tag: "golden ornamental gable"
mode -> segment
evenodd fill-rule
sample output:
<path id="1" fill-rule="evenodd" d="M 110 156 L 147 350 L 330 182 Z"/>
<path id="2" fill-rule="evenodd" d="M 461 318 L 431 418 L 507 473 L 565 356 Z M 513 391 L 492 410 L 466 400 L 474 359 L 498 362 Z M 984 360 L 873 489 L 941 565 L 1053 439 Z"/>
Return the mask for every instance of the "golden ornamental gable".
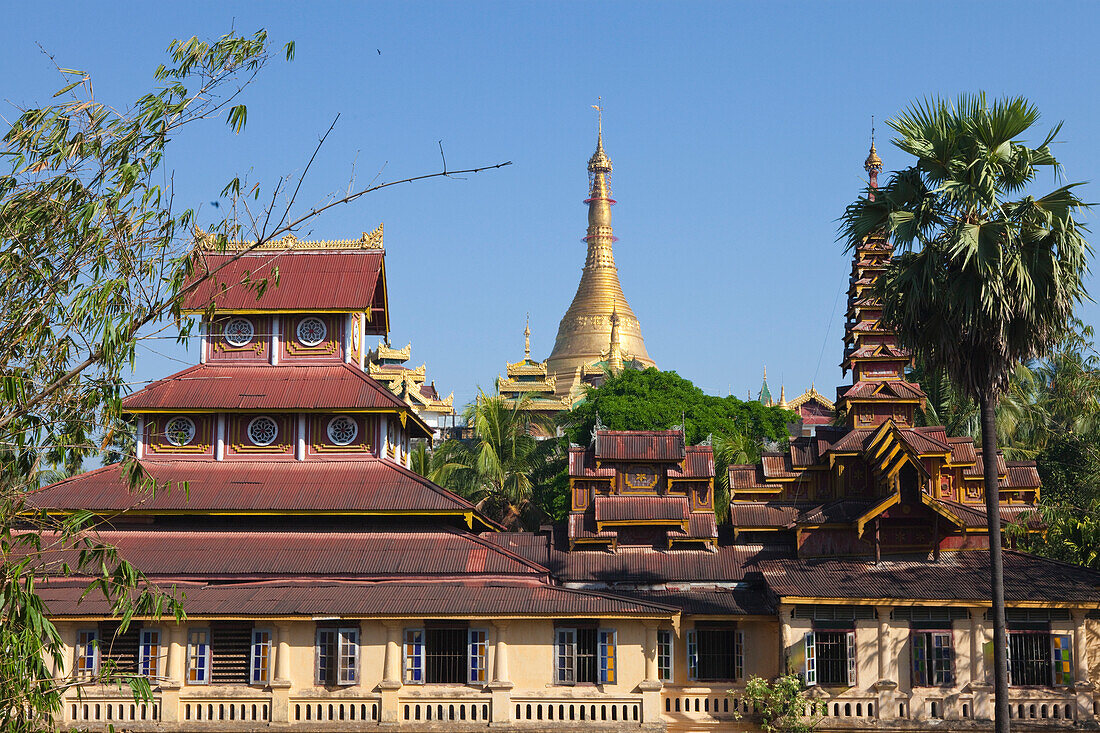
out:
<path id="1" fill-rule="evenodd" d="M 204 249 L 231 252 L 249 249 L 256 251 L 278 251 L 293 250 L 297 252 L 311 251 L 348 250 L 384 250 L 383 237 L 383 224 L 380 223 L 376 229 L 370 232 L 363 232 L 361 237 L 354 239 L 324 240 L 301 240 L 289 232 L 278 240 L 268 241 L 256 247 L 254 242 L 232 240 L 225 243 L 224 248 L 219 246 L 216 236 L 198 229 L 195 235 L 198 246 Z"/>

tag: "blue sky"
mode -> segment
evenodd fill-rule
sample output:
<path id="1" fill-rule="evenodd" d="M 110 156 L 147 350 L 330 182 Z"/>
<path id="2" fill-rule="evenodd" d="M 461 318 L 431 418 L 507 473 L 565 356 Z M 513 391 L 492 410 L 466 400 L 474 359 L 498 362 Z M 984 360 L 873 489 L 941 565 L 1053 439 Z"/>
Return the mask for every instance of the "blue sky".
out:
<path id="1" fill-rule="evenodd" d="M 98 98 L 122 106 L 145 91 L 170 39 L 266 28 L 276 43 L 296 41 L 297 60 L 272 64 L 248 93 L 249 128 L 237 137 L 215 122 L 172 143 L 170 158 L 180 204 L 201 207 L 201 222 L 226 181 L 244 172 L 267 186 L 283 174 L 298 172 L 337 113 L 339 120 L 311 173 L 300 200 L 309 205 L 347 187 L 353 170 L 359 183 L 438 171 L 441 139 L 451 169 L 512 160 L 512 166 L 463 180 L 436 180 L 390 189 L 323 215 L 301 237 L 345 238 L 385 223 L 393 344 L 413 343 L 413 366 L 427 361 L 429 378 L 461 405 L 522 355 L 524 316 L 530 312 L 534 356 L 545 358 L 577 285 L 584 257 L 586 170 L 595 141 L 594 102 L 603 96 L 606 150 L 614 162 L 616 257 L 625 294 L 640 319 L 650 356 L 714 394 L 757 390 L 765 363 L 774 394 L 784 382 L 791 397 L 815 382 L 823 392 L 840 383 L 841 329 L 849 260 L 835 241 L 836 219 L 860 190 L 872 114 L 882 121 L 925 95 L 976 91 L 1027 96 L 1044 112 L 1041 129 L 1065 119 L 1058 153 L 1069 180 L 1094 180 L 1100 167 L 1100 103 L 1094 91 L 1100 68 L 1094 48 L 1100 8 L 1096 3 L 407 3 L 37 3 L 13 4 L 0 31 L 0 113 L 10 120 L 16 106 L 45 103 L 61 84 L 39 44 L 61 64 L 91 72 Z M 161 377 L 197 360 L 197 352 L 157 342 L 139 366 L 138 379 Z M 888 170 L 908 164 L 879 123 L 879 148 Z M 1080 315 L 1096 324 L 1098 307 L 1089 303 Z M 1099 200 L 1091 183 L 1084 198 Z"/>

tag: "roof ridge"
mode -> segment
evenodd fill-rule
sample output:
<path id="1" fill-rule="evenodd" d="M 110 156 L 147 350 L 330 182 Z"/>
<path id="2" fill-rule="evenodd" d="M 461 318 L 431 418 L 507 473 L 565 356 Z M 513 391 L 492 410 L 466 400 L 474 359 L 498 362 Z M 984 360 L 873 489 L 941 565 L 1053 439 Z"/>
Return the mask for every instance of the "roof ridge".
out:
<path id="1" fill-rule="evenodd" d="M 528 559 L 480 536 L 479 534 L 452 527 L 445 527 L 445 529 L 453 534 L 461 536 L 522 563 L 534 569 L 544 572 L 549 575 L 552 572 L 546 567 Z"/>

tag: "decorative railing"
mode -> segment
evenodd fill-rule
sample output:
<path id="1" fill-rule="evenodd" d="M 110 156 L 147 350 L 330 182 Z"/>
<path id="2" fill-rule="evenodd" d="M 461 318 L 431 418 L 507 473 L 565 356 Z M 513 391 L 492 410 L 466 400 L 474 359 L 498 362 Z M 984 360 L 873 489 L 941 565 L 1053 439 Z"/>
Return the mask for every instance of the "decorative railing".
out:
<path id="1" fill-rule="evenodd" d="M 378 722 L 380 718 L 380 698 L 373 696 L 367 697 L 351 698 L 345 697 L 320 699 L 315 697 L 305 698 L 291 698 L 289 704 L 289 724 L 325 722 L 356 723 Z"/>
<path id="2" fill-rule="evenodd" d="M 68 700 L 64 707 L 66 719 L 72 722 L 111 724 L 135 722 L 155 722 L 160 719 L 161 711 L 160 697 L 154 695 L 152 700 L 138 702 L 134 700 L 132 695 L 121 695 L 111 696 L 85 696 Z"/>
<path id="3" fill-rule="evenodd" d="M 511 701 L 514 722 L 522 724 L 531 723 L 572 723 L 583 722 L 589 724 L 618 726 L 629 725 L 640 725 L 642 721 L 642 704 L 640 698 L 625 698 L 597 697 L 589 698 L 513 697 Z"/>
<path id="4" fill-rule="evenodd" d="M 673 718 L 680 717 L 696 720 L 711 718 L 721 720 L 733 719 L 738 715 L 745 715 L 755 711 L 747 700 L 737 697 L 736 693 L 727 695 L 725 690 L 709 689 L 705 690 L 673 689 L 666 688 L 662 694 L 662 710 L 665 715 Z"/>
<path id="5" fill-rule="evenodd" d="M 195 722 L 216 722 L 220 723 L 237 722 L 247 723 L 260 722 L 270 722 L 272 715 L 272 702 L 270 696 L 259 696 L 239 697 L 235 696 L 222 698 L 180 698 L 178 705 L 178 719 L 180 723 Z"/>
<path id="6" fill-rule="evenodd" d="M 478 725 L 488 725 L 491 719 L 491 700 L 487 696 L 473 697 L 434 697 L 427 695 L 423 696 L 399 697 L 399 724 L 414 724 L 418 722 L 445 722 L 466 723 Z"/>

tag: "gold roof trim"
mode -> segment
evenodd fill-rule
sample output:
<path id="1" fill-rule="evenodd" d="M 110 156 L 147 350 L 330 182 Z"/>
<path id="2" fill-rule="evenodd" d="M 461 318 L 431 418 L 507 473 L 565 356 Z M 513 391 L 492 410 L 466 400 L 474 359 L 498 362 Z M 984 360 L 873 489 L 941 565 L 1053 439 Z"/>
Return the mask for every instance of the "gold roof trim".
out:
<path id="1" fill-rule="evenodd" d="M 533 391 L 546 392 L 551 392 L 555 391 L 556 381 L 555 377 L 551 376 L 540 381 L 522 382 L 505 378 L 499 378 L 498 392 L 512 391 L 517 392 L 529 392 Z"/>
<path id="2" fill-rule="evenodd" d="M 816 391 L 815 386 L 810 386 L 812 387 L 798 397 L 792 400 L 788 403 L 787 408 L 793 410 L 799 407 L 814 398 L 829 409 L 836 409 L 833 402 Z"/>
<path id="3" fill-rule="evenodd" d="M 290 232 L 281 238 L 253 247 L 254 242 L 236 241 L 228 241 L 223 250 L 216 246 L 216 238 L 211 234 L 200 230 L 195 233 L 200 247 L 207 250 L 232 252 L 244 250 L 252 247 L 254 251 L 281 251 L 291 249 L 297 251 L 354 249 L 365 250 L 383 250 L 383 224 L 380 223 L 376 229 L 370 232 L 363 232 L 362 236 L 356 239 L 324 240 L 300 240 Z"/>
<path id="4" fill-rule="evenodd" d="M 372 360 L 387 359 L 400 359 L 402 362 L 408 360 L 411 356 L 411 341 L 402 349 L 396 349 L 391 347 L 380 341 L 377 348 L 367 353 Z"/>

